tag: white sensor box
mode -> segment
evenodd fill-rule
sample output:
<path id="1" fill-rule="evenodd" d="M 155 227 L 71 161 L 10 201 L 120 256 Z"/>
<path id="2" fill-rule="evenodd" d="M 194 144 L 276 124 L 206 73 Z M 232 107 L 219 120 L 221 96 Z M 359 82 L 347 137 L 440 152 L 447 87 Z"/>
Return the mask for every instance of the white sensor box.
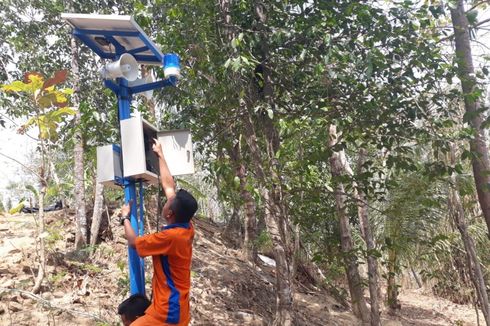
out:
<path id="1" fill-rule="evenodd" d="M 143 180 L 151 184 L 158 184 L 159 166 L 158 159 L 152 148 L 154 138 L 158 139 L 162 145 L 163 149 L 163 153 L 172 176 L 174 176 L 194 173 L 194 163 L 193 159 L 191 135 L 189 130 L 178 130 L 158 132 L 155 127 L 139 116 L 121 120 L 121 139 L 124 177 L 128 177 L 138 180 Z"/>
<path id="2" fill-rule="evenodd" d="M 105 186 L 116 187 L 122 185 L 122 172 L 121 151 L 120 147 L 116 145 L 106 145 L 104 146 L 97 147 L 97 182 L 104 184 Z"/>
<path id="3" fill-rule="evenodd" d="M 172 130 L 168 131 L 162 131 L 158 132 L 158 141 L 162 144 L 163 152 L 166 161 L 170 172 L 172 176 L 191 174 L 195 173 L 192 146 L 192 142 L 190 130 Z"/>

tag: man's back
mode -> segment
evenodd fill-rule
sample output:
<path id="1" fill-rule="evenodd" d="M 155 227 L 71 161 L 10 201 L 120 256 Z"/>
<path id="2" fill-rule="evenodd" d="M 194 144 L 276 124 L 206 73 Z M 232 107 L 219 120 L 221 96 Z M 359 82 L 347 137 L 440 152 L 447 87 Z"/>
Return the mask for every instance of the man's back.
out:
<path id="1" fill-rule="evenodd" d="M 136 250 L 141 257 L 152 256 L 154 269 L 153 282 L 152 280 L 153 298 L 151 306 L 147 309 L 145 317 L 137 320 L 131 325 L 147 325 L 149 320 L 153 318 L 153 323 L 175 325 L 188 325 L 190 318 L 189 298 L 190 284 L 190 273 L 192 254 L 192 243 L 194 235 L 194 230 L 191 223 L 176 223 L 164 227 L 163 231 L 137 238 L 135 245 Z"/>

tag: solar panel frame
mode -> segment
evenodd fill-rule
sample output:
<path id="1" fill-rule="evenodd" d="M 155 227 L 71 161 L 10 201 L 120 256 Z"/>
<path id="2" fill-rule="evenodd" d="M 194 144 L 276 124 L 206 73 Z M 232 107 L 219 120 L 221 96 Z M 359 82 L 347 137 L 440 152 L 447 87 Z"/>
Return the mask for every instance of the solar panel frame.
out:
<path id="1" fill-rule="evenodd" d="M 91 49 L 102 58 L 114 60 L 124 53 L 128 53 L 134 56 L 136 60 L 139 64 L 152 65 L 162 65 L 163 61 L 163 54 L 159 49 L 144 32 L 131 16 L 125 15 L 113 15 L 81 14 L 64 13 L 60 16 L 73 27 L 73 33 L 77 38 Z M 110 45 L 103 45 L 95 40 L 98 38 L 107 41 Z"/>

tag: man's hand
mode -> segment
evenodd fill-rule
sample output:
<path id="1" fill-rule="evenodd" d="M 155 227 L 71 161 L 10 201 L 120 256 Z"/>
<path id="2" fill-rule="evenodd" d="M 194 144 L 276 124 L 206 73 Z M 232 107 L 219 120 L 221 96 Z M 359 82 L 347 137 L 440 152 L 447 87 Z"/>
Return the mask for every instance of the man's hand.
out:
<path id="1" fill-rule="evenodd" d="M 122 220 L 126 237 L 128 242 L 128 245 L 134 248 L 136 239 L 137 236 L 132 227 L 129 219 L 126 219 Z M 129 215 L 131 211 L 132 200 L 130 200 L 129 203 L 125 204 L 121 207 L 121 213 L 122 217 L 129 217 Z"/>
<path id="2" fill-rule="evenodd" d="M 153 151 L 156 153 L 159 158 L 163 158 L 163 152 L 161 143 L 156 139 L 154 137 L 154 144 L 152 146 Z"/>
<path id="3" fill-rule="evenodd" d="M 125 204 L 121 207 L 121 215 L 124 216 L 129 216 L 129 215 L 131 211 L 131 200 L 129 203 Z"/>
<path id="4" fill-rule="evenodd" d="M 161 143 L 156 139 L 154 139 L 154 143 L 152 147 L 153 150 L 159 158 L 159 168 L 161 184 L 167 198 L 168 199 L 175 196 L 175 183 L 173 178 L 168 168 L 163 152 Z"/>

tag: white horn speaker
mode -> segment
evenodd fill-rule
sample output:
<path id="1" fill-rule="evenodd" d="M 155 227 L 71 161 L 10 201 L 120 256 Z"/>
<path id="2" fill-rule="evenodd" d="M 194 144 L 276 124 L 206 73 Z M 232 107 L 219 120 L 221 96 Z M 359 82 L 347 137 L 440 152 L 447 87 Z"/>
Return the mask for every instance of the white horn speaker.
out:
<path id="1" fill-rule="evenodd" d="M 100 71 L 101 75 L 106 79 L 113 79 L 121 77 L 129 81 L 135 81 L 138 76 L 138 64 L 135 58 L 130 54 L 124 53 L 119 60 L 106 64 Z"/>

